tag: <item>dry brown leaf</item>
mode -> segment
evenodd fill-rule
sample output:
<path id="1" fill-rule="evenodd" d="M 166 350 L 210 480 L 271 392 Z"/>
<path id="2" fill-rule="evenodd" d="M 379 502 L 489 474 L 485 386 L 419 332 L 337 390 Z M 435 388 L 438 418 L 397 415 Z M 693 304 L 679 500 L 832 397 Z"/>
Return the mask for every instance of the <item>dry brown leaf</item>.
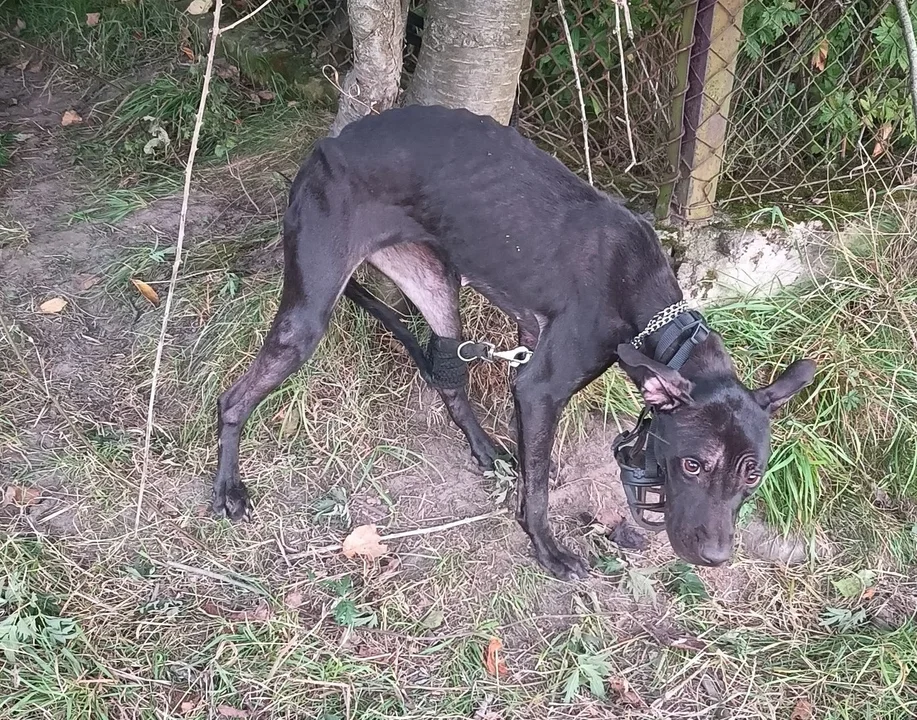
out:
<path id="1" fill-rule="evenodd" d="M 891 136 L 893 129 L 892 122 L 884 122 L 878 129 L 876 137 L 876 141 L 872 153 L 872 157 L 875 158 L 885 153 L 888 148 L 888 142 Z"/>
<path id="2" fill-rule="evenodd" d="M 86 22 L 87 26 L 93 27 L 98 25 L 100 20 L 100 13 L 96 12 L 92 13 L 86 13 Z"/>
<path id="3" fill-rule="evenodd" d="M 806 699 L 800 699 L 797 702 L 790 716 L 790 720 L 809 720 L 813 717 L 814 711 L 813 705 Z"/>
<path id="4" fill-rule="evenodd" d="M 5 488 L 2 497 L 2 501 L 0 505 L 17 505 L 22 507 L 29 506 L 36 504 L 41 496 L 41 489 L 22 486 L 9 485 Z"/>
<path id="5" fill-rule="evenodd" d="M 195 697 L 195 698 L 182 701 L 179 706 L 180 713 L 183 715 L 189 714 L 197 710 L 202 705 L 202 700 L 200 696 Z"/>
<path id="6" fill-rule="evenodd" d="M 379 582 L 384 582 L 389 580 L 399 574 L 399 569 L 401 562 L 398 558 L 391 558 L 389 562 L 382 568 L 382 571 L 378 578 Z"/>
<path id="7" fill-rule="evenodd" d="M 876 590 L 874 587 L 868 587 L 863 591 L 862 596 L 865 600 L 871 599 L 875 596 Z"/>
<path id="8" fill-rule="evenodd" d="M 68 110 L 64 112 L 61 121 L 61 125 L 65 127 L 80 123 L 84 120 L 76 111 L 72 110 Z"/>
<path id="9" fill-rule="evenodd" d="M 271 101 L 275 99 L 275 93 L 266 90 L 262 90 L 257 93 L 258 97 L 262 100 L 267 101 Z"/>
<path id="10" fill-rule="evenodd" d="M 611 677 L 608 682 L 610 687 L 619 697 L 621 701 L 627 705 L 634 707 L 645 707 L 645 703 L 636 691 L 632 689 L 624 678 L 618 677 Z"/>
<path id="11" fill-rule="evenodd" d="M 270 608 L 265 601 L 261 601 L 256 605 L 254 609 L 234 611 L 222 608 L 212 601 L 208 600 L 202 604 L 201 608 L 206 614 L 225 619 L 231 622 L 244 622 L 255 621 L 264 622 L 270 620 L 272 616 Z"/>
<path id="12" fill-rule="evenodd" d="M 190 60 L 188 61 L 194 62 L 195 58 L 194 52 L 187 45 L 183 45 L 180 49 L 183 54 Z"/>
<path id="13" fill-rule="evenodd" d="M 374 558 L 384 555 L 388 550 L 387 546 L 383 544 L 374 524 L 357 526 L 345 539 L 343 543 L 342 552 L 347 558 L 352 558 L 357 555 Z"/>
<path id="14" fill-rule="evenodd" d="M 690 651 L 697 652 L 703 651 L 706 647 L 706 644 L 696 638 L 690 637 L 685 637 L 672 640 L 670 644 L 673 648 Z"/>
<path id="15" fill-rule="evenodd" d="M 81 276 L 78 285 L 79 289 L 84 291 L 89 289 L 100 283 L 102 281 L 102 277 L 98 275 L 89 275 L 85 276 Z"/>
<path id="16" fill-rule="evenodd" d="M 157 292 L 150 285 L 143 281 L 132 278 L 131 281 L 138 290 L 152 305 L 157 306 L 161 303 Z"/>
<path id="17" fill-rule="evenodd" d="M 287 608 L 295 610 L 299 608 L 303 603 L 303 593 L 299 590 L 295 590 L 286 594 L 284 598 L 284 604 Z"/>
<path id="18" fill-rule="evenodd" d="M 55 297 L 44 302 L 39 305 L 39 312 L 45 314 L 57 314 L 67 307 L 67 301 L 59 297 Z"/>
<path id="19" fill-rule="evenodd" d="M 488 673 L 495 676 L 507 674 L 508 670 L 504 661 L 500 656 L 500 651 L 502 648 L 502 642 L 495 637 L 490 639 L 485 656 L 485 667 Z"/>
<path id="20" fill-rule="evenodd" d="M 213 4 L 213 0 L 192 0 L 186 9 L 186 12 L 191 15 L 200 15 L 209 11 Z"/>
<path id="21" fill-rule="evenodd" d="M 225 718 L 248 718 L 249 716 L 247 711 L 239 709 L 226 705 L 219 705 L 216 709 L 217 714 Z"/>
<path id="22" fill-rule="evenodd" d="M 815 54 L 813 55 L 811 63 L 814 68 L 821 72 L 825 70 L 826 63 L 829 51 L 829 41 L 825 37 L 816 50 Z"/>

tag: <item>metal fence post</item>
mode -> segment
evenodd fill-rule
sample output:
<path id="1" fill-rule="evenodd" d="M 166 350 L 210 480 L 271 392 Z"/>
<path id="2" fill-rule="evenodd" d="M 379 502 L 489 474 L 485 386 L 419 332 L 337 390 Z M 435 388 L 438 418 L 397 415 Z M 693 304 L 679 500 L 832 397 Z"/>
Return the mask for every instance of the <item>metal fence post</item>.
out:
<path id="1" fill-rule="evenodd" d="M 699 0 L 694 28 L 694 39 L 688 71 L 688 88 L 684 103 L 683 135 L 680 158 L 680 177 L 676 189 L 676 213 L 687 222 L 700 222 L 710 219 L 713 215 L 718 180 L 722 169 L 730 105 L 734 82 L 736 62 L 740 46 L 742 18 L 745 0 Z"/>

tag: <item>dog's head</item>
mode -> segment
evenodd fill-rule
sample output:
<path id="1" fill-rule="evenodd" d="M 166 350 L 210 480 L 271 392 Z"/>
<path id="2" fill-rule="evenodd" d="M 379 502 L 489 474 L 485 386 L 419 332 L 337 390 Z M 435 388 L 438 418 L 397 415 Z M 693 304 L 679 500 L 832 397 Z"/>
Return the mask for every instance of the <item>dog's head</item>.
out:
<path id="1" fill-rule="evenodd" d="M 729 372 L 691 381 L 677 371 L 644 355 L 629 344 L 618 347 L 620 365 L 637 386 L 647 405 L 655 411 L 652 429 L 656 459 L 665 479 L 665 527 L 672 547 L 681 558 L 693 564 L 715 566 L 728 561 L 732 556 L 736 524 L 740 507 L 759 485 L 766 469 L 770 453 L 770 419 L 775 412 L 813 379 L 816 365 L 810 360 L 796 361 L 769 385 L 753 390 L 748 389 Z"/>

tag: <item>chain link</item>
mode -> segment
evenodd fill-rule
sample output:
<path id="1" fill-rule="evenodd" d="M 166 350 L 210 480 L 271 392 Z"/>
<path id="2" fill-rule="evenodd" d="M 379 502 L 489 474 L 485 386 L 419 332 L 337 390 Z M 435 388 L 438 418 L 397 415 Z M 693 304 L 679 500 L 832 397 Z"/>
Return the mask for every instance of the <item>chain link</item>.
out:
<path id="1" fill-rule="evenodd" d="M 665 308 L 652 317 L 646 326 L 644 330 L 634 337 L 632 344 L 636 349 L 640 349 L 642 344 L 645 339 L 683 313 L 689 310 L 689 304 L 686 299 Z"/>

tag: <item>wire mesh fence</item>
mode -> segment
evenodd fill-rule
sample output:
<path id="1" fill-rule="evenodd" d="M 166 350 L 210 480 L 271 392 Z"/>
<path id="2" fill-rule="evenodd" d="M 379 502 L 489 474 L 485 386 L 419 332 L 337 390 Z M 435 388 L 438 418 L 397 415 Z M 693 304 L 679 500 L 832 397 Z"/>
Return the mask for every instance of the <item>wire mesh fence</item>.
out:
<path id="1" fill-rule="evenodd" d="M 570 38 L 568 43 L 556 0 L 534 0 L 519 86 L 519 130 L 581 172 L 585 164 L 581 108 L 571 60 L 570 43 L 580 72 L 592 166 L 599 184 L 666 210 L 669 192 L 682 204 L 731 206 L 821 202 L 828 190 L 861 193 L 865 183 L 887 185 L 913 181 L 917 170 L 917 136 L 907 88 L 908 62 L 898 16 L 890 0 L 563 0 Z M 328 62 L 345 72 L 351 48 L 345 0 L 276 0 L 257 16 L 261 31 L 295 40 L 317 68 Z M 409 80 L 422 36 L 423 0 L 413 0 L 405 53 L 405 83 Z"/>

